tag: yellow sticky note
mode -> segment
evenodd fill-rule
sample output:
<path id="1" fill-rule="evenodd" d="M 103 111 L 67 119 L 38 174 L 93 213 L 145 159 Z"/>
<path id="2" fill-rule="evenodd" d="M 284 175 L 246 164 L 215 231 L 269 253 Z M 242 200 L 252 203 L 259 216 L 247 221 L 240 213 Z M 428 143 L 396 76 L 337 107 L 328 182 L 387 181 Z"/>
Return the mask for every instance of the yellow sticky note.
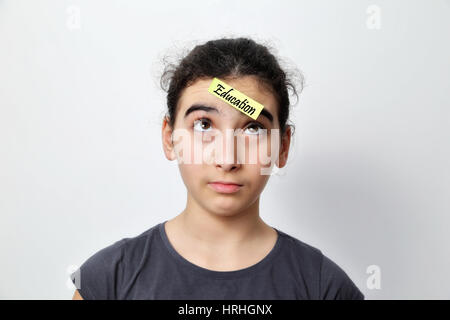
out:
<path id="1" fill-rule="evenodd" d="M 212 94 L 224 101 L 236 109 L 242 112 L 253 119 L 256 120 L 260 113 L 264 107 L 263 105 L 254 100 L 220 80 L 218 78 L 214 78 L 208 90 Z"/>

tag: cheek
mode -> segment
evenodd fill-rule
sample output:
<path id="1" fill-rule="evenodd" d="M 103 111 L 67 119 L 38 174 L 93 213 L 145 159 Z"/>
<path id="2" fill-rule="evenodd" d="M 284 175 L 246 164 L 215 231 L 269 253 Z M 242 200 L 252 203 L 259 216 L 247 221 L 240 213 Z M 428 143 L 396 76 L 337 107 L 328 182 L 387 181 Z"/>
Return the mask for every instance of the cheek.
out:
<path id="1" fill-rule="evenodd" d="M 270 176 L 261 174 L 261 165 L 257 164 L 250 164 L 245 166 L 243 170 L 243 174 L 244 174 L 248 183 L 249 188 L 254 192 L 258 192 L 262 190 L 266 184 Z"/>
<path id="2" fill-rule="evenodd" d="M 191 189 L 193 188 L 202 181 L 202 174 L 204 173 L 204 169 L 202 165 L 188 164 L 179 164 L 179 170 L 182 178 L 186 186 L 187 187 Z"/>
<path id="3" fill-rule="evenodd" d="M 247 164 L 256 165 L 260 167 L 269 167 L 275 160 L 278 154 L 279 149 L 279 145 L 277 142 L 277 136 L 267 135 L 262 135 L 258 136 L 251 136 L 246 139 L 245 148 L 246 157 L 245 158 L 245 163 Z"/>
<path id="4" fill-rule="evenodd" d="M 180 129 L 177 133 L 175 141 L 175 151 L 179 164 L 191 164 L 195 165 L 210 164 L 212 160 L 211 156 L 216 153 L 214 151 L 216 147 L 214 135 L 210 133 L 204 133 L 196 131 L 193 132 L 187 129 Z M 188 170 L 198 170 L 196 169 L 185 169 Z"/>
<path id="5" fill-rule="evenodd" d="M 174 134 L 174 138 L 173 138 L 175 149 L 174 147 L 175 152 L 179 165 L 186 164 L 186 165 L 195 164 L 200 164 L 201 159 L 198 155 L 202 153 L 202 143 L 201 145 L 202 136 L 194 133 L 190 130 L 186 128 L 178 128 Z M 184 168 L 183 171 L 190 170 L 196 170 L 189 168 Z"/>

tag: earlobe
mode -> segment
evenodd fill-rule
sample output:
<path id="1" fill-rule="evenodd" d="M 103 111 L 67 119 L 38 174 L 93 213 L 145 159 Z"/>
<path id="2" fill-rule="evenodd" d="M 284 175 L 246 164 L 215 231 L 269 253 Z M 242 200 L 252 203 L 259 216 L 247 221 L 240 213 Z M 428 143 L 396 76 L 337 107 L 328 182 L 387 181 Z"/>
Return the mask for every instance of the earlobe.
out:
<path id="1" fill-rule="evenodd" d="M 280 169 L 284 167 L 286 163 L 285 158 L 283 153 L 280 153 L 280 154 L 276 162 L 275 162 L 278 168 Z"/>

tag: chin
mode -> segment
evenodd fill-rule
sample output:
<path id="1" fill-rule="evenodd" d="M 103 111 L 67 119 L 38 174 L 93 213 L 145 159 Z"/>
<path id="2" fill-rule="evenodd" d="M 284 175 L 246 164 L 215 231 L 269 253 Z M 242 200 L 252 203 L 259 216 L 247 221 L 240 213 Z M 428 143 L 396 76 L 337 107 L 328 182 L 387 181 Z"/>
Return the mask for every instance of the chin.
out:
<path id="1" fill-rule="evenodd" d="M 217 201 L 212 201 L 206 205 L 206 206 L 211 213 L 212 211 L 215 215 L 224 216 L 232 216 L 239 213 L 242 209 L 240 205 L 235 201 L 237 200 L 233 200 L 233 202 L 229 201 L 220 201 L 224 199 L 222 199 Z"/>
<path id="2" fill-rule="evenodd" d="M 222 211 L 214 210 L 216 211 L 212 211 L 215 216 L 226 217 L 230 217 L 235 216 L 239 213 L 237 212 L 229 210 L 227 211 Z"/>
<path id="3" fill-rule="evenodd" d="M 212 199 L 206 206 L 209 210 L 217 215 L 224 216 L 233 216 L 238 214 L 244 210 L 248 207 L 248 203 L 242 203 L 242 199 L 229 198 L 225 199 Z"/>

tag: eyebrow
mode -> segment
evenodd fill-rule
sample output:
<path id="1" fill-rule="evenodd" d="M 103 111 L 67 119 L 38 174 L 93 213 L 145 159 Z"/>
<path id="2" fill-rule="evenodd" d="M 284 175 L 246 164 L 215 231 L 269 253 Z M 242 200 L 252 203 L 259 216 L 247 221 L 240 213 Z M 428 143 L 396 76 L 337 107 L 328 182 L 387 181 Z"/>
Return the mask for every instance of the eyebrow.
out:
<path id="1" fill-rule="evenodd" d="M 189 107 L 185 113 L 184 118 L 185 118 L 191 113 L 198 110 L 202 110 L 208 112 L 215 112 L 219 113 L 219 111 L 214 107 L 204 105 L 200 104 L 195 104 L 190 107 Z"/>
<path id="2" fill-rule="evenodd" d="M 219 113 L 219 111 L 214 107 L 201 104 L 195 104 L 190 107 L 189 107 L 185 113 L 184 118 L 185 118 L 191 113 L 195 111 L 200 110 L 207 112 L 215 112 Z M 273 117 L 271 113 L 265 109 L 262 109 L 260 115 L 265 116 L 272 124 L 273 122 Z"/>

